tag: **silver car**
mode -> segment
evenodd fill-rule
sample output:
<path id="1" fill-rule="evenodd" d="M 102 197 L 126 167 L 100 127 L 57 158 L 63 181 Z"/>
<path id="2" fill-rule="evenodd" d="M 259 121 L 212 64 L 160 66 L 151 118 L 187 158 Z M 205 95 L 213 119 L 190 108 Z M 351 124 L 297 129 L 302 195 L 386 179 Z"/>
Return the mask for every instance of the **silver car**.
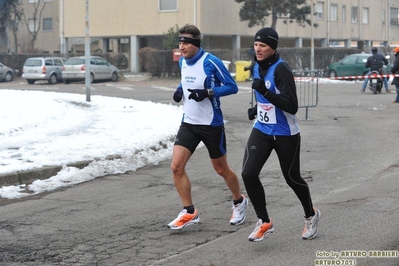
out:
<path id="1" fill-rule="evenodd" d="M 2 81 L 9 82 L 13 80 L 15 73 L 13 69 L 7 66 L 6 66 L 0 62 L 0 81 Z"/>
<path id="2" fill-rule="evenodd" d="M 111 64 L 103 58 L 98 56 L 90 56 L 90 82 L 92 83 L 99 80 L 110 80 L 114 82 L 118 80 L 120 74 L 120 70 L 115 66 Z M 66 85 L 73 81 L 80 81 L 85 80 L 86 67 L 85 63 L 85 59 L 84 55 L 79 57 L 72 57 L 67 60 L 64 65 L 62 72 L 63 80 Z"/>
<path id="3" fill-rule="evenodd" d="M 51 84 L 55 84 L 59 81 L 62 81 L 62 67 L 66 59 L 61 57 L 38 57 L 34 58 L 30 58 L 26 60 L 23 67 L 23 71 L 22 78 L 25 78 L 29 84 L 34 84 L 38 80 L 47 80 Z"/>

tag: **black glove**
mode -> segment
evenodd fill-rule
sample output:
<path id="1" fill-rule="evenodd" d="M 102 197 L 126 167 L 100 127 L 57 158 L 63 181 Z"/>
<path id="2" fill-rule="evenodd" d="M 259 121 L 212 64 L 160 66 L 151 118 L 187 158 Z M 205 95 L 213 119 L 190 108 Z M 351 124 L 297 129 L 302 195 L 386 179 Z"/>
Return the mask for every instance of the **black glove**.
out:
<path id="1" fill-rule="evenodd" d="M 181 101 L 183 96 L 183 92 L 182 88 L 177 88 L 175 92 L 174 91 L 173 99 L 175 102 L 179 102 Z"/>
<path id="2" fill-rule="evenodd" d="M 255 119 L 255 118 L 257 114 L 257 105 L 256 105 L 253 107 L 248 109 L 247 111 L 249 120 L 251 120 Z"/>
<path id="3" fill-rule="evenodd" d="M 264 80 L 260 79 L 254 79 L 252 83 L 252 89 L 253 89 L 257 91 L 262 95 L 265 95 L 268 91 L 268 89 L 266 88 Z"/>
<path id="4" fill-rule="evenodd" d="M 209 96 L 208 91 L 207 89 L 188 89 L 189 93 L 190 91 L 191 93 L 188 97 L 188 99 L 192 99 L 196 101 L 197 102 L 199 102 L 203 100 Z"/>

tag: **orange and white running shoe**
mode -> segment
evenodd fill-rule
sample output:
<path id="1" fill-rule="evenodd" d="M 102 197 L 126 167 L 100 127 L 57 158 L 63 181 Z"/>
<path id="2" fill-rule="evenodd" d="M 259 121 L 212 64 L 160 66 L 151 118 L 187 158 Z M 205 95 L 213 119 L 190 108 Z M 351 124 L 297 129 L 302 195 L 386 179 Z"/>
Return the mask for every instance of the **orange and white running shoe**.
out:
<path id="1" fill-rule="evenodd" d="M 305 218 L 305 225 L 302 234 L 302 238 L 308 240 L 312 239 L 316 236 L 317 232 L 317 228 L 318 222 L 319 221 L 321 217 L 321 211 L 315 208 L 314 207 L 315 215 L 308 218 Z"/>
<path id="2" fill-rule="evenodd" d="M 263 240 L 265 236 L 269 234 L 274 232 L 274 228 L 271 218 L 269 223 L 263 222 L 260 218 L 256 224 L 255 228 L 252 233 L 248 236 L 249 241 L 255 241 L 253 242 L 261 241 Z"/>
<path id="3" fill-rule="evenodd" d="M 183 209 L 179 214 L 176 219 L 175 219 L 166 226 L 171 229 L 181 229 L 189 225 L 199 224 L 200 219 L 198 215 L 198 211 L 196 209 L 193 214 L 189 214 L 186 209 Z"/>

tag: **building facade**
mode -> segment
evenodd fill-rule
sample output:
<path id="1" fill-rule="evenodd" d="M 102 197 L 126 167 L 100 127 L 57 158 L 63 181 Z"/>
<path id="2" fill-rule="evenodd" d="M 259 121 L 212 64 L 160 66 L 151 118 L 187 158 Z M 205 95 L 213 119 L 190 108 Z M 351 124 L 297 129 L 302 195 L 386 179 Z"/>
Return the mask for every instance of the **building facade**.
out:
<path id="1" fill-rule="evenodd" d="M 138 52 L 140 48 L 149 46 L 163 50 L 162 37 L 169 29 L 182 26 L 187 23 L 195 24 L 199 27 L 203 35 L 203 46 L 208 49 L 231 49 L 248 48 L 253 45 L 253 36 L 261 26 L 249 28 L 247 21 L 240 21 L 239 12 L 242 5 L 233 0 L 117 0 L 113 1 L 105 0 L 22 0 L 27 7 L 37 1 L 48 2 L 43 12 L 41 28 L 45 25 L 44 19 L 52 18 L 52 31 L 42 29 L 35 44 L 35 48 L 51 52 L 58 51 L 62 53 L 83 51 L 86 32 L 86 20 L 88 15 L 88 26 L 91 43 L 91 51 L 123 53 L 129 58 L 130 70 L 137 73 L 139 69 Z M 326 47 L 330 46 L 345 47 L 355 46 L 361 49 L 373 46 L 399 46 L 399 0 L 308 0 L 308 4 L 312 6 L 314 16 L 311 16 L 312 23 L 318 27 L 303 27 L 293 23 L 285 23 L 280 18 L 277 23 L 276 29 L 280 36 L 279 47 L 310 47 L 313 43 L 314 47 Z M 269 17 L 266 26 L 272 24 Z"/>
<path id="2" fill-rule="evenodd" d="M 23 11 L 23 16 L 18 25 L 17 38 L 16 38 L 18 45 L 15 45 L 15 39 L 11 29 L 7 28 L 4 44 L 0 49 L 1 52 L 18 53 L 25 52 L 23 53 L 32 52 L 46 52 L 51 53 L 60 52 L 60 32 L 59 17 L 60 13 L 59 8 L 59 0 L 21 0 L 21 5 L 20 7 Z M 32 34 L 37 34 L 37 36 L 32 45 Z"/>

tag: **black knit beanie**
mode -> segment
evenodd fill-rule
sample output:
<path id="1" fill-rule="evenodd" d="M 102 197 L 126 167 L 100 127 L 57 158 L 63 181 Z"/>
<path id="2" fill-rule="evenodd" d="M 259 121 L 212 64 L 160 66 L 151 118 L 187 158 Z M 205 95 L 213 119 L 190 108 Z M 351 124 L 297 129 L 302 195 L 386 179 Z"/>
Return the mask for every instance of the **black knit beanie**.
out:
<path id="1" fill-rule="evenodd" d="M 275 50 L 277 49 L 279 37 L 277 33 L 274 29 L 270 28 L 261 28 L 255 35 L 255 41 L 259 41 L 264 43 L 271 47 L 274 51 Z"/>

